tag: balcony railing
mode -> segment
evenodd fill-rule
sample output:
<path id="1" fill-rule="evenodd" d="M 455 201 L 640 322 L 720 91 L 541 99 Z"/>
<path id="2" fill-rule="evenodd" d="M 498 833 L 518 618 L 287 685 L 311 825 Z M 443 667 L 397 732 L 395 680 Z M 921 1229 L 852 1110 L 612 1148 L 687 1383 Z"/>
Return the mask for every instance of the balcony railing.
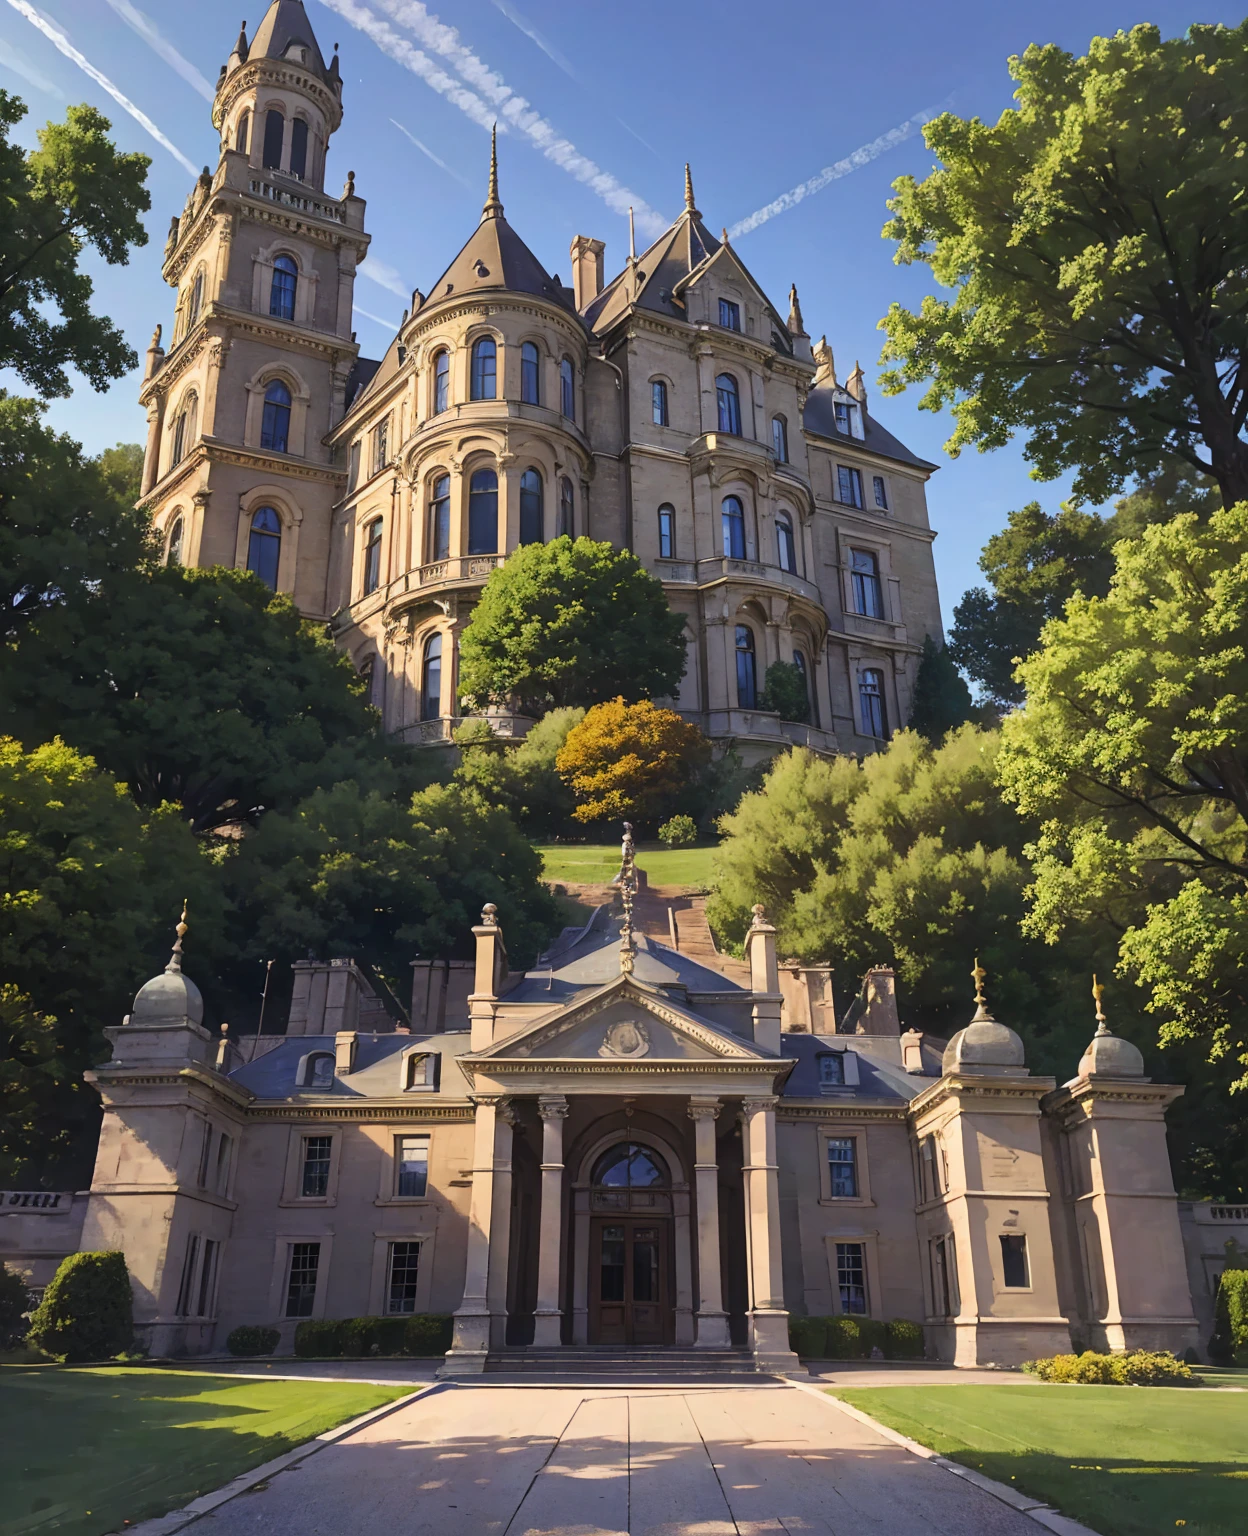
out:
<path id="1" fill-rule="evenodd" d="M 835 733 L 813 725 L 784 721 L 773 712 L 732 708 L 707 711 L 705 728 L 710 735 L 717 737 L 731 736 L 774 741 L 778 747 L 787 744 L 805 746 L 817 752 L 835 754 L 838 750 Z"/>
<path id="2" fill-rule="evenodd" d="M 534 723 L 529 717 L 507 714 L 489 714 L 482 716 L 452 716 L 420 721 L 404 727 L 395 733 L 401 740 L 412 745 L 434 745 L 451 742 L 457 729 L 469 719 L 484 719 L 498 737 L 508 740 L 521 740 Z"/>
<path id="3" fill-rule="evenodd" d="M 761 580 L 793 591 L 818 604 L 822 602 L 815 584 L 781 567 L 757 561 L 724 557 L 700 559 L 697 563 L 697 579 L 701 586 L 720 579 L 734 579 Z"/>
<path id="4" fill-rule="evenodd" d="M 296 186 L 286 187 L 269 180 L 254 177 L 249 180 L 248 189 L 251 195 L 315 217 L 338 223 L 345 223 L 345 212 L 340 202 L 320 198 L 300 191 Z"/>

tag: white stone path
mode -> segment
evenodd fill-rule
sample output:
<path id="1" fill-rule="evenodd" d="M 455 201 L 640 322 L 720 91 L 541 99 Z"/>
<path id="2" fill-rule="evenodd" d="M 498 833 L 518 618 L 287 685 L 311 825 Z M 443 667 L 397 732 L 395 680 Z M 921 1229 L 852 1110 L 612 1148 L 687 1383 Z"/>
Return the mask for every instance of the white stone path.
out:
<path id="1" fill-rule="evenodd" d="M 779 1384 L 725 1388 L 446 1387 L 394 1412 L 233 1500 L 190 1528 L 207 1536 L 625 1536 L 925 1536 L 1037 1536 L 1037 1524 L 972 1485 L 899 1447 L 836 1408 L 792 1387 Z"/>

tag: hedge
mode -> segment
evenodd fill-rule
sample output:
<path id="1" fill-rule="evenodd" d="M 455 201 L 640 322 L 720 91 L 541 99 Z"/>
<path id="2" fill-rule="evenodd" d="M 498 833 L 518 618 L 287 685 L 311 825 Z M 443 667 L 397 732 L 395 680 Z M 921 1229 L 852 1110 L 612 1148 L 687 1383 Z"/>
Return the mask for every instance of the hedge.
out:
<path id="1" fill-rule="evenodd" d="M 279 1329 L 260 1326 L 242 1325 L 232 1330 L 226 1341 L 226 1346 L 230 1353 L 237 1357 L 253 1357 L 272 1354 L 280 1339 Z"/>
<path id="2" fill-rule="evenodd" d="M 303 1358 L 353 1357 L 435 1356 L 445 1353 L 451 1345 L 452 1317 L 446 1314 L 415 1314 L 406 1316 L 366 1317 L 333 1320 L 327 1319 L 305 1320 L 296 1327 L 294 1353 Z"/>
<path id="3" fill-rule="evenodd" d="M 1044 1381 L 1072 1384 L 1171 1386 L 1194 1384 L 1198 1381 L 1188 1365 L 1169 1352 L 1139 1350 L 1121 1354 L 1107 1354 L 1088 1350 L 1079 1355 L 1065 1354 L 1024 1362 L 1021 1369 Z"/>
<path id="4" fill-rule="evenodd" d="M 110 1359 L 134 1348 L 132 1289 L 123 1253 L 119 1251 L 74 1253 L 63 1260 L 33 1316 L 27 1342 L 66 1364 Z"/>
<path id="5" fill-rule="evenodd" d="M 907 1319 L 880 1320 L 848 1315 L 795 1318 L 790 1320 L 790 1345 L 799 1356 L 809 1359 L 834 1359 L 841 1360 L 871 1358 L 873 1349 L 878 1348 L 885 1359 L 912 1359 L 924 1357 L 924 1337 L 922 1325 Z"/>
<path id="6" fill-rule="evenodd" d="M 1248 1366 L 1248 1270 L 1228 1267 L 1221 1276 L 1215 1301 L 1215 1318 L 1214 1331 L 1208 1343 L 1209 1357 L 1215 1363 Z"/>

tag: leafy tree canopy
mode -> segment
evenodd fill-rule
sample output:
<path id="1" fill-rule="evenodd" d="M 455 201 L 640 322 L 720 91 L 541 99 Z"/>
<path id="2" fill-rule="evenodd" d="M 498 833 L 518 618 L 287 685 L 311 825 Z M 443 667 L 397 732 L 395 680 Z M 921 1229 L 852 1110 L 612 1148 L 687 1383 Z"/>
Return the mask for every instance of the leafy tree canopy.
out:
<path id="1" fill-rule="evenodd" d="M 672 710 L 658 708 L 649 700 L 631 704 L 621 698 L 595 707 L 569 733 L 556 758 L 557 770 L 577 798 L 575 817 L 582 822 L 629 819 L 638 822 L 655 822 L 678 808 L 682 794 L 687 793 L 710 761 L 711 747 L 703 733 Z"/>
<path id="2" fill-rule="evenodd" d="M 947 648 L 939 645 L 930 635 L 925 635 L 912 699 L 909 726 L 931 743 L 939 743 L 949 731 L 967 722 L 975 713 L 969 689 L 960 674 Z"/>
<path id="3" fill-rule="evenodd" d="M 472 709 L 515 700 L 525 712 L 538 714 L 555 707 L 588 707 L 619 696 L 629 702 L 675 694 L 685 667 L 684 618 L 670 610 L 661 585 L 629 550 L 618 550 L 608 543 L 561 537 L 550 543 L 521 546 L 490 576 L 461 639 L 459 694 Z"/>
<path id="4" fill-rule="evenodd" d="M 794 662 L 777 661 L 768 666 L 764 686 L 759 699 L 760 708 L 778 713 L 782 720 L 804 723 L 810 719 L 810 701 L 805 677 Z"/>
<path id="5" fill-rule="evenodd" d="M 137 356 L 112 321 L 91 313 L 92 283 L 78 263 L 87 246 L 111 265 L 127 264 L 130 246 L 145 246 L 148 237 L 139 216 L 151 207 L 145 184 L 150 158 L 141 154 L 119 154 L 109 138 L 110 122 L 91 106 L 70 106 L 64 123 L 49 124 L 38 132 L 38 149 L 28 152 L 10 140 L 11 129 L 26 115 L 26 107 L 18 98 L 0 90 L 0 202 L 6 213 L 0 224 L 0 368 L 10 368 L 42 396 L 70 395 L 69 366 L 79 370 L 98 391 L 136 366 Z"/>
<path id="6" fill-rule="evenodd" d="M 558 773 L 555 762 L 570 730 L 584 719 L 585 709 L 557 708 L 535 723 L 517 746 L 503 742 L 483 719 L 466 721 L 455 734 L 462 758 L 454 773 L 454 782 L 477 790 L 489 804 L 504 807 L 528 837 L 539 839 L 566 836 L 575 831 L 573 794 Z"/>
<path id="7" fill-rule="evenodd" d="M 1076 497 L 1102 503 L 1128 479 L 1176 458 L 1213 475 L 1227 505 L 1248 496 L 1248 355 L 1248 206 L 1241 194 L 1248 139 L 1248 22 L 1236 27 L 1194 25 L 1184 37 L 1167 40 L 1150 24 L 1094 41 L 1079 59 L 1053 45 L 1033 46 L 1010 61 L 1018 105 L 990 124 L 945 113 L 927 126 L 924 138 L 942 163 L 926 180 L 899 179 L 885 234 L 897 241 L 899 263 L 924 262 L 953 298 L 926 297 L 917 314 L 894 303 L 885 319 L 885 390 L 928 381 L 923 407 L 952 410 L 957 424 L 948 449 L 999 447 L 1021 430 L 1038 479 L 1073 471 Z"/>

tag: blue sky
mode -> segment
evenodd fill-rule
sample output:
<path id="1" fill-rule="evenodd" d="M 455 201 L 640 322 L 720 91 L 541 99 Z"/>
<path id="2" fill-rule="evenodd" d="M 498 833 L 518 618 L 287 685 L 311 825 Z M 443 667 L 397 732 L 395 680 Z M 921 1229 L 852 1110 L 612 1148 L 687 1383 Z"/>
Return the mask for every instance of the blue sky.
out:
<path id="1" fill-rule="evenodd" d="M 384 280 L 357 282 L 357 330 L 365 353 L 379 357 L 405 304 L 398 292 L 430 285 L 480 216 L 488 153 L 488 120 L 499 115 L 502 192 L 509 219 L 549 269 L 569 278 L 568 245 L 578 232 L 606 240 L 609 273 L 627 253 L 627 201 L 670 219 L 681 206 L 683 163 L 692 161 L 698 204 L 711 227 L 733 226 L 909 122 L 909 136 L 860 157 L 863 162 L 736 238 L 737 250 L 778 305 L 796 280 L 809 331 L 828 334 L 843 378 L 859 357 L 872 384 L 878 372 L 879 319 L 894 298 L 915 305 L 928 286 L 924 270 L 897 268 L 880 233 L 892 179 L 926 172 L 933 162 L 911 120 L 938 107 L 993 118 L 1011 102 L 1006 58 L 1036 40 L 1083 52 L 1090 37 L 1148 20 L 1174 35 L 1194 21 L 1238 23 L 1243 13 L 1234 7 L 1054 0 L 1043 8 L 1013 0 L 964 0 L 957 10 L 902 0 L 835 6 L 816 0 L 631 1 L 503 0 L 306 0 L 323 51 L 340 42 L 346 119 L 332 146 L 328 182 L 335 191 L 353 168 L 374 240 L 369 266 Z M 264 11 L 262 0 L 243 0 L 239 12 L 178 0 L 0 0 L 0 84 L 28 101 L 22 140 L 71 101 L 91 101 L 110 116 L 118 143 L 152 155 L 150 242 L 124 269 L 98 269 L 97 298 L 141 355 L 156 322 L 171 320 L 171 299 L 158 274 L 164 233 L 190 188 L 185 162 L 216 165 L 217 144 L 202 88 L 216 79 L 245 10 L 251 34 Z M 876 388 L 870 400 L 880 418 L 916 452 L 942 465 L 928 489 L 946 623 L 961 592 L 976 581 L 978 550 L 1011 509 L 1037 497 L 1055 508 L 1066 486 L 1032 482 L 1018 447 L 950 460 L 942 450 L 949 422 L 918 409 L 918 391 L 887 401 Z M 141 441 L 144 429 L 134 376 L 98 396 L 86 384 L 51 408 L 51 419 L 95 451 L 119 439 Z M 39 30 L 28 13 L 45 19 L 167 139 L 167 148 Z M 526 132 L 520 96 L 538 120 Z M 406 53 L 416 72 L 382 50 Z"/>

